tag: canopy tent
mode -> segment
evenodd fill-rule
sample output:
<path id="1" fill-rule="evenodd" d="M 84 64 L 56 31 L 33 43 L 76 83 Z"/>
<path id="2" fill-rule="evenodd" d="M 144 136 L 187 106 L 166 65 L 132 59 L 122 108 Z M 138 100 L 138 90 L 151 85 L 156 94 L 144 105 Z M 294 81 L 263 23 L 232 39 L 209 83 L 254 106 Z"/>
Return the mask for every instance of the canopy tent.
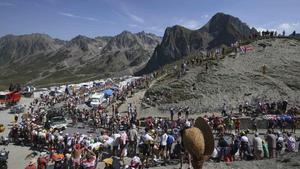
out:
<path id="1" fill-rule="evenodd" d="M 102 92 L 107 96 L 109 96 L 113 95 L 113 90 L 111 89 L 107 89 Z"/>
<path id="2" fill-rule="evenodd" d="M 263 118 L 267 120 L 278 120 L 287 121 L 291 121 L 293 117 L 289 115 L 273 115 L 269 114 L 271 115 L 264 115 L 264 117 Z"/>
<path id="3" fill-rule="evenodd" d="M 276 117 L 278 118 L 276 119 L 286 121 L 291 121 L 292 119 L 292 117 L 288 115 L 281 115 Z"/>
<path id="4" fill-rule="evenodd" d="M 275 115 L 267 114 L 269 115 L 264 115 L 263 118 L 267 120 L 276 120 L 277 118 L 277 116 Z"/>

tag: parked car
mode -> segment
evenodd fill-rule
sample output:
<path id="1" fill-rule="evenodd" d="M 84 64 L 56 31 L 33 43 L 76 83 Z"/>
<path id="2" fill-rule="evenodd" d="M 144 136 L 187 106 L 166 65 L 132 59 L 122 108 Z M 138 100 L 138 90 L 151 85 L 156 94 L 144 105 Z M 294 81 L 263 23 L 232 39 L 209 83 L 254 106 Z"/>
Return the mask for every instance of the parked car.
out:
<path id="1" fill-rule="evenodd" d="M 49 118 L 46 123 L 45 126 L 45 128 L 51 128 L 61 130 L 65 130 L 67 127 L 67 123 L 68 125 L 67 120 L 63 117 L 65 116 L 54 116 L 50 118 Z"/>
<path id="2" fill-rule="evenodd" d="M 35 90 L 36 89 L 32 86 L 27 86 L 23 88 L 22 93 L 24 97 L 32 97 Z"/>
<path id="3" fill-rule="evenodd" d="M 49 92 L 49 95 L 54 97 L 55 96 L 60 96 L 64 95 L 64 92 L 60 90 L 54 91 L 53 90 Z"/>

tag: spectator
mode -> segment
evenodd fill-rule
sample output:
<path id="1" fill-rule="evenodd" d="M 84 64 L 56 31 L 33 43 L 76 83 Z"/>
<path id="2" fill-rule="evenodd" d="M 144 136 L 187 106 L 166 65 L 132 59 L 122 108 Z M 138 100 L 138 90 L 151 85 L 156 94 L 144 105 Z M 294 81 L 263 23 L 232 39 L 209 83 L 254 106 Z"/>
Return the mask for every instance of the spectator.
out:
<path id="1" fill-rule="evenodd" d="M 255 133 L 255 137 L 253 139 L 253 147 L 254 159 L 258 160 L 262 159 L 263 155 L 263 140 L 260 138 L 258 133 Z"/>
<path id="2" fill-rule="evenodd" d="M 296 150 L 296 141 L 294 137 L 293 138 L 291 133 L 288 133 L 287 136 L 288 136 L 286 140 L 287 144 L 287 148 L 286 151 L 289 152 L 295 152 Z"/>
<path id="3" fill-rule="evenodd" d="M 271 129 L 268 129 L 266 137 L 266 141 L 268 145 L 269 157 L 269 158 L 273 158 L 275 157 L 276 149 L 276 137 L 273 133 Z"/>
<path id="4" fill-rule="evenodd" d="M 278 132 L 278 136 L 276 144 L 276 157 L 278 157 L 281 153 L 284 145 L 283 145 L 284 143 L 284 139 L 281 134 L 282 133 Z"/>
<path id="5" fill-rule="evenodd" d="M 137 144 L 138 133 L 136 129 L 136 126 L 133 124 L 131 129 L 129 131 L 129 142 L 130 152 L 129 150 L 130 154 L 136 155 L 134 154 L 136 154 L 136 150 Z"/>
<path id="6" fill-rule="evenodd" d="M 171 156 L 171 152 L 173 143 L 175 140 L 174 135 L 173 137 L 172 133 L 170 133 L 168 134 L 167 143 L 166 154 L 168 159 L 170 159 Z"/>
<path id="7" fill-rule="evenodd" d="M 249 141 L 248 137 L 246 136 L 245 132 L 242 132 L 241 135 L 241 142 L 240 153 L 240 157 L 243 161 L 243 159 L 248 159 L 249 155 L 250 157 Z"/>
<path id="8" fill-rule="evenodd" d="M 220 147 L 220 153 L 219 160 L 223 161 L 225 156 L 226 156 L 226 150 L 228 146 L 228 144 L 226 140 L 224 139 L 223 135 L 221 135 L 218 143 L 218 147 Z"/>

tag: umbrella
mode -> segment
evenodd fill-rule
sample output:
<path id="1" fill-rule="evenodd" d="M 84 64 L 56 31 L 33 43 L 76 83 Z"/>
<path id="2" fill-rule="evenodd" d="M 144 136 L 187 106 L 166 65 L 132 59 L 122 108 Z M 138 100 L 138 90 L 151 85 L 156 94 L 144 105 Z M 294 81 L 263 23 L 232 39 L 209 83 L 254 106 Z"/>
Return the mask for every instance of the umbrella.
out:
<path id="1" fill-rule="evenodd" d="M 104 89 L 104 94 L 110 96 L 113 94 L 113 90 L 109 89 L 105 90 Z"/>

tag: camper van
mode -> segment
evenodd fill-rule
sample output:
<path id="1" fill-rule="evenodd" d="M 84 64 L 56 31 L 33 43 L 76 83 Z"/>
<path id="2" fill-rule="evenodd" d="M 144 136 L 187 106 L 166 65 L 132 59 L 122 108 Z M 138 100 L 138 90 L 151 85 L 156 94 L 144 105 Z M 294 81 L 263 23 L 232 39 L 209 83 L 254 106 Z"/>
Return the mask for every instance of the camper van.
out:
<path id="1" fill-rule="evenodd" d="M 98 106 L 106 101 L 105 94 L 101 92 L 100 93 L 96 93 L 91 95 L 89 101 L 89 106 L 94 107 L 98 107 Z"/>
<path id="2" fill-rule="evenodd" d="M 51 128 L 55 129 L 64 130 L 67 128 L 67 122 L 65 118 L 63 118 L 65 117 L 60 115 L 58 116 L 53 116 L 49 117 L 45 125 L 46 128 Z"/>

